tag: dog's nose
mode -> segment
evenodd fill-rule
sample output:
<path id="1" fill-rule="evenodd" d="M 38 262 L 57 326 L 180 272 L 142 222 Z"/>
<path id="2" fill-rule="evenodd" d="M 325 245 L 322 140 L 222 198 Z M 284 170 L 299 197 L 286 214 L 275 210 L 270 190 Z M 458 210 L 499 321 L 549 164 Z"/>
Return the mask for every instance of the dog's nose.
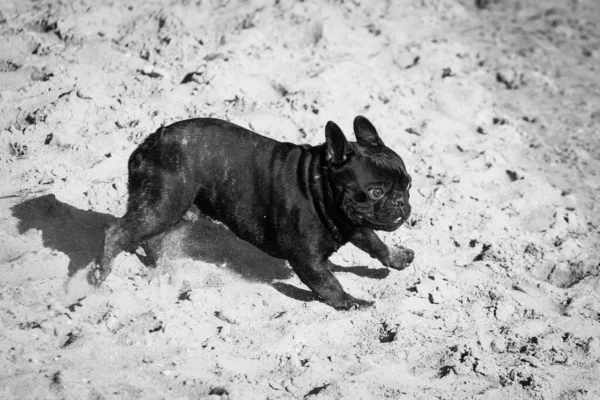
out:
<path id="1" fill-rule="evenodd" d="M 410 212 L 410 205 L 409 205 L 407 200 L 404 196 L 400 195 L 399 196 L 395 196 L 391 201 L 393 207 L 400 213 L 405 216 L 409 214 Z"/>
<path id="2" fill-rule="evenodd" d="M 404 200 L 402 196 L 398 196 L 392 199 L 392 204 L 396 207 L 402 208 L 404 205 Z"/>

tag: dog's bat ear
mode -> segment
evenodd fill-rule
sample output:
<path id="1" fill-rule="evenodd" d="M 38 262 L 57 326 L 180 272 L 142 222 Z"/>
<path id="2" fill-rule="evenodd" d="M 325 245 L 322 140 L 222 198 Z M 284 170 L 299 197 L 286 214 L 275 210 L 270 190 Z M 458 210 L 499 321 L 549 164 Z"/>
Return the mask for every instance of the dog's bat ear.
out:
<path id="1" fill-rule="evenodd" d="M 349 148 L 348 142 L 339 126 L 330 120 L 326 125 L 325 129 L 326 141 L 326 161 L 330 164 L 341 164 L 345 161 Z"/>
<path id="2" fill-rule="evenodd" d="M 383 142 L 380 138 L 376 130 L 369 120 L 363 116 L 357 116 L 354 120 L 353 126 L 355 135 L 359 144 L 369 144 L 373 146 L 384 146 Z"/>

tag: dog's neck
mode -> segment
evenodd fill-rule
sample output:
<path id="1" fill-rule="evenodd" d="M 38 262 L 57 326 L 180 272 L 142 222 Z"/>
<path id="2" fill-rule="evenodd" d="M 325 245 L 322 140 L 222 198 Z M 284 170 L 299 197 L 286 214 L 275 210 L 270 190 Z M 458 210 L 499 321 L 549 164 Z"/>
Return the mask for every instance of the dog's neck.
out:
<path id="1" fill-rule="evenodd" d="M 328 177 L 328 171 L 329 167 L 325 159 L 325 146 L 321 145 L 313 148 L 312 155 L 313 159 L 311 163 L 309 178 L 309 184 L 310 190 L 313 200 L 314 206 L 321 221 L 326 226 L 336 242 L 340 245 L 346 244 L 351 234 L 350 229 L 344 219 L 340 212 L 339 206 L 335 205 L 333 194 Z"/>

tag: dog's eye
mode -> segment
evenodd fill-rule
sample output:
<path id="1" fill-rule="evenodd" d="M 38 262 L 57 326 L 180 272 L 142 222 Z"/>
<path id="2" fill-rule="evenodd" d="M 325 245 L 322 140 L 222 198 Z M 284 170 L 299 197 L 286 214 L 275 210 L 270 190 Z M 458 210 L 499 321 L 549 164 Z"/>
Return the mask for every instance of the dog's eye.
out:
<path id="1" fill-rule="evenodd" d="M 372 199 L 377 200 L 383 197 L 384 193 L 383 189 L 379 188 L 373 188 L 368 191 L 369 195 Z"/>

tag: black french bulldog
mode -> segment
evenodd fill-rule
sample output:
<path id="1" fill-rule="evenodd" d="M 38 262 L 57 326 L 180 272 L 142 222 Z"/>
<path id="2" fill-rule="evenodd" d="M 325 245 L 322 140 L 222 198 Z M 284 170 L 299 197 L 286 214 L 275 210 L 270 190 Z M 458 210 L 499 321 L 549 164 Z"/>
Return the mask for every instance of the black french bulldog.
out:
<path id="1" fill-rule="evenodd" d="M 165 231 L 176 223 L 195 205 L 204 214 L 223 223 L 236 235 L 272 256 L 287 260 L 300 279 L 326 303 L 337 309 L 359 308 L 373 303 L 347 295 L 333 273 L 328 257 L 346 243 L 350 242 L 391 268 L 402 270 L 414 259 L 413 251 L 402 247 L 390 251 L 373 230 L 395 231 L 410 216 L 409 193 L 411 179 L 401 158 L 393 151 L 384 145 L 372 124 L 365 117 L 359 116 L 353 121 L 357 142 L 348 142 L 340 128 L 334 122 L 328 122 L 325 129 L 326 143 L 316 146 L 302 146 L 273 140 L 223 120 L 205 118 L 185 120 L 159 129 L 148 137 L 131 155 L 129 161 L 129 196 L 126 214 L 106 230 L 103 253 L 88 276 L 91 283 L 99 286 L 111 271 L 113 259 L 123 250 L 134 249 L 145 241 Z"/>

